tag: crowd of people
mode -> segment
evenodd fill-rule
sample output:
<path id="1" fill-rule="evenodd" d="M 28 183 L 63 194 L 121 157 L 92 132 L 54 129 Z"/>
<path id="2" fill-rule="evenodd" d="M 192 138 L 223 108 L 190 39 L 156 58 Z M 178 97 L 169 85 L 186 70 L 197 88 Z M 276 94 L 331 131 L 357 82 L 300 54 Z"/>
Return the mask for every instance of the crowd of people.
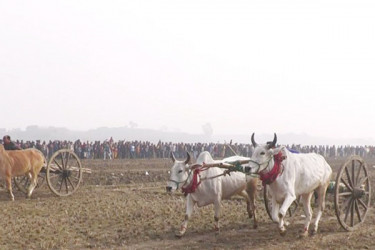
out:
<path id="1" fill-rule="evenodd" d="M 247 157 L 250 157 L 253 151 L 253 146 L 250 144 L 244 144 L 236 143 L 232 144 L 214 143 L 183 143 L 161 142 L 154 143 L 147 141 L 125 141 L 127 140 L 114 141 L 111 137 L 109 140 L 101 141 L 84 141 L 78 140 L 74 141 L 63 141 L 57 140 L 48 142 L 39 140 L 33 141 L 29 141 L 17 140 L 13 142 L 15 147 L 24 149 L 29 148 L 36 148 L 43 152 L 46 157 L 51 157 L 53 153 L 60 149 L 71 149 L 82 159 L 102 159 L 107 160 L 114 159 L 169 158 L 172 151 L 176 158 L 186 158 L 186 152 L 190 152 L 195 159 L 203 151 L 207 151 L 211 153 L 214 158 L 222 158 L 234 155 L 234 153 Z M 326 145 L 292 145 L 286 145 L 289 149 L 303 153 L 315 152 L 327 157 L 346 157 L 355 154 L 365 158 L 375 157 L 375 146 L 352 146 L 348 145 L 344 146 Z M 11 138 L 4 136 L 2 143 L 7 142 Z"/>

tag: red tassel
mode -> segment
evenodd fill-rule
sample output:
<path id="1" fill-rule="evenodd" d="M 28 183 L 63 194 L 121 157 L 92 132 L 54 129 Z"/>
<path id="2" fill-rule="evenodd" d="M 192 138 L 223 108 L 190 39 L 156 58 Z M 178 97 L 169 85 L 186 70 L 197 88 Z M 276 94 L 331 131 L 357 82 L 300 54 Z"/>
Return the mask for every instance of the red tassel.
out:
<path id="1" fill-rule="evenodd" d="M 185 196 L 190 193 L 194 193 L 198 187 L 200 185 L 201 181 L 198 182 L 198 176 L 202 169 L 198 168 L 194 170 L 193 174 L 193 178 L 189 185 L 181 188 Z"/>
<path id="2" fill-rule="evenodd" d="M 268 185 L 275 181 L 276 179 L 280 174 L 282 169 L 281 166 L 282 161 L 287 157 L 283 156 L 281 151 L 276 155 L 274 157 L 274 165 L 270 172 L 264 173 L 260 172 L 260 180 L 262 180 L 262 182 L 263 186 Z"/>

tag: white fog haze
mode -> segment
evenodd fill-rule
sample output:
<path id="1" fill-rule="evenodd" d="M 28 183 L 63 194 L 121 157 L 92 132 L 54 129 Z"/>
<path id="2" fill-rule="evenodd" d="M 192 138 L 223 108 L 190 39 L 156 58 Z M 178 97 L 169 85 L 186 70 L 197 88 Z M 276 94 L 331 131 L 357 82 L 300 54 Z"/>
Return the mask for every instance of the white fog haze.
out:
<path id="1" fill-rule="evenodd" d="M 368 1 L 183 1 L 0 1 L 0 84 L 2 91 L 0 132 L 21 139 L 73 139 L 102 140 L 111 136 L 118 140 L 126 139 L 184 141 L 220 141 L 249 142 L 253 132 L 260 136 L 258 141 L 267 140 L 276 132 L 280 143 L 325 144 L 375 144 L 374 92 L 375 88 L 375 2 Z"/>

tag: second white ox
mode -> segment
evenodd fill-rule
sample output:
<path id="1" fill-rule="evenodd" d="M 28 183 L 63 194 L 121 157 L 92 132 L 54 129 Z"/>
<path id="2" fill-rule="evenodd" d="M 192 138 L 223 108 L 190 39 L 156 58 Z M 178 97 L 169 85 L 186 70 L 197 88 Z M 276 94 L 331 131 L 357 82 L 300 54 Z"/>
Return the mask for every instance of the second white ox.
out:
<path id="1" fill-rule="evenodd" d="M 221 207 L 221 202 L 223 199 L 227 199 L 236 194 L 243 196 L 245 198 L 247 205 L 247 211 L 250 218 L 254 216 L 254 228 L 257 228 L 257 222 L 255 214 L 255 200 L 257 188 L 257 179 L 247 177 L 249 178 L 247 182 L 245 173 L 235 172 L 224 175 L 225 169 L 217 167 L 210 167 L 199 173 L 198 180 L 195 181 L 200 182 L 195 191 L 187 194 L 186 212 L 185 219 L 182 224 L 180 231 L 175 234 L 180 237 L 184 235 L 187 229 L 188 221 L 193 212 L 196 203 L 199 207 L 214 204 L 215 216 L 214 214 L 215 225 L 215 229 L 219 231 L 219 219 Z M 193 172 L 188 164 L 190 157 L 189 153 L 186 161 L 177 161 L 172 153 L 171 156 L 174 164 L 171 170 L 170 177 L 166 187 L 167 191 L 174 191 L 180 188 L 180 186 L 186 187 L 191 184 L 194 180 Z M 211 156 L 210 153 L 205 151 L 198 156 L 197 161 L 194 165 L 202 165 L 211 163 L 226 162 L 233 162 L 237 160 L 250 159 L 239 156 L 235 156 L 218 161 L 214 161 Z"/>
<path id="2" fill-rule="evenodd" d="M 272 217 L 273 221 L 277 222 L 279 226 L 280 234 L 285 235 L 286 231 L 284 222 L 284 218 L 288 209 L 297 196 L 301 196 L 306 217 L 304 225 L 304 230 L 300 236 L 307 236 L 309 227 L 312 217 L 312 210 L 310 205 L 310 201 L 315 189 L 318 195 L 318 212 L 314 223 L 313 234 L 317 232 L 318 224 L 325 206 L 325 194 L 330 181 L 332 170 L 326 161 L 323 156 L 314 153 L 304 154 L 299 154 L 291 153 L 285 146 L 276 147 L 277 137 L 275 133 L 273 141 L 266 144 L 259 145 L 254 141 L 254 133 L 251 138 L 254 149 L 250 164 L 250 173 L 259 174 L 264 185 L 267 184 L 272 197 Z"/>

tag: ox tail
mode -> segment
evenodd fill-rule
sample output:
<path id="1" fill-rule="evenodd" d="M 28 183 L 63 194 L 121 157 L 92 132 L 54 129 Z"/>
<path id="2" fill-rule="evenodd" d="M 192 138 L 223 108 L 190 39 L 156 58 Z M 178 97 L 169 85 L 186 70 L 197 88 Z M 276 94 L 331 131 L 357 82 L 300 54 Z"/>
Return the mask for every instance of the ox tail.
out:
<path id="1" fill-rule="evenodd" d="M 47 159 L 44 155 L 45 154 L 41 154 L 43 155 L 43 168 L 47 168 L 47 167 L 48 164 Z"/>
<path id="2" fill-rule="evenodd" d="M 43 154 L 43 164 L 42 168 L 47 168 L 47 163 L 48 165 L 47 160 L 47 159 Z"/>

